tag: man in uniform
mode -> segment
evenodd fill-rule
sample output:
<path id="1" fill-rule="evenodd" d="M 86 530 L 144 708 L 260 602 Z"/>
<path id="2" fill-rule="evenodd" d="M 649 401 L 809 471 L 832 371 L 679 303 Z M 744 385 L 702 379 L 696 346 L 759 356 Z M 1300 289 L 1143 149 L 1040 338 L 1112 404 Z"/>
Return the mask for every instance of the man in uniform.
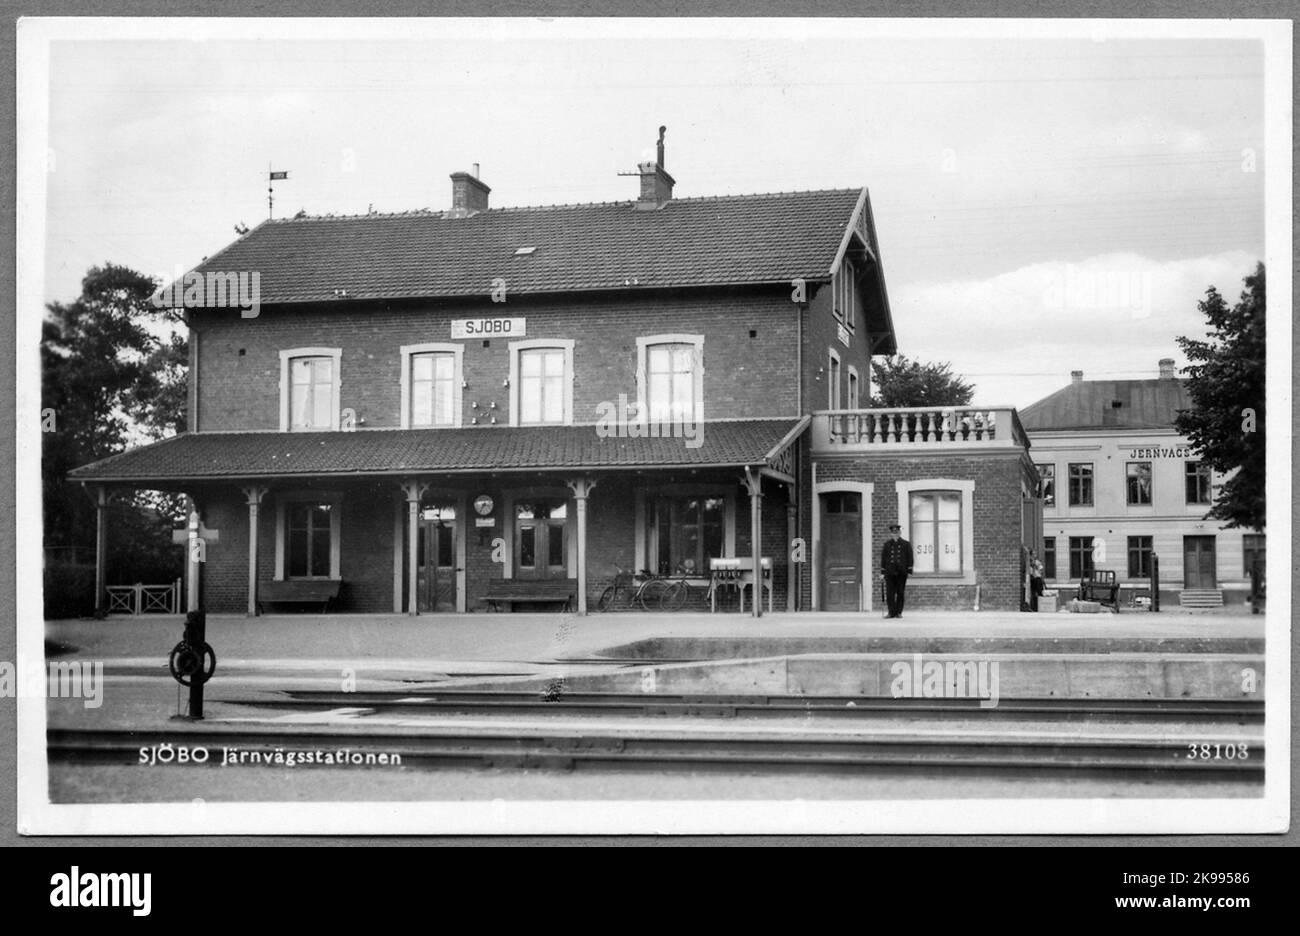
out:
<path id="1" fill-rule="evenodd" d="M 901 618 L 904 602 L 904 593 L 906 580 L 913 568 L 913 551 L 909 542 L 901 538 L 901 529 L 898 523 L 889 524 L 890 539 L 884 544 L 881 567 L 885 585 L 888 618 Z"/>

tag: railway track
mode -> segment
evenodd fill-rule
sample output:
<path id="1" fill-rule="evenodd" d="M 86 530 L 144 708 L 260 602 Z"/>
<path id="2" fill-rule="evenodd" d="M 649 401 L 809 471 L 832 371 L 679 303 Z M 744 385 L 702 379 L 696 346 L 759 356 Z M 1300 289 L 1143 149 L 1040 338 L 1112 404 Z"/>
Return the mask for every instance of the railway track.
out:
<path id="1" fill-rule="evenodd" d="M 290 711 L 325 710 L 342 707 L 373 709 L 378 712 L 483 715 L 616 715 L 653 717 L 771 718 L 808 717 L 863 720 L 873 718 L 922 717 L 941 721 L 968 718 L 1081 722 L 1174 721 L 1201 724 L 1263 725 L 1263 701 L 1223 700 L 1000 699 L 995 707 L 985 709 L 978 698 L 915 699 L 814 696 L 727 696 L 567 692 L 558 681 L 555 688 L 545 693 L 456 690 L 416 690 L 398 693 L 295 690 L 283 692 L 283 698 L 223 699 L 227 703 Z"/>
<path id="2" fill-rule="evenodd" d="M 894 700 L 817 698 L 564 695 L 553 699 L 532 694 L 438 692 L 404 694 L 301 692 L 277 701 L 248 701 L 259 708 L 310 714 L 345 713 L 342 723 L 214 721 L 188 725 L 182 730 L 118 730 L 50 729 L 47 734 L 50 762 L 139 764 L 142 751 L 180 745 L 202 746 L 209 755 L 201 766 L 220 767 L 230 751 L 260 751 L 256 769 L 267 769 L 260 757 L 287 752 L 346 750 L 361 756 L 396 755 L 403 769 L 433 770 L 450 767 L 665 771 L 922 772 L 956 770 L 1011 776 L 1175 776 L 1188 782 L 1234 780 L 1262 783 L 1264 755 L 1261 732 L 1241 727 L 1262 724 L 1262 707 L 1253 703 L 1096 700 L 1002 700 L 995 709 L 978 709 L 977 700 Z M 1031 724 L 967 731 L 944 726 L 945 720 L 1007 717 Z M 882 728 L 875 721 L 905 712 L 917 725 Z M 1079 720 L 1108 722 L 1091 732 Z M 786 721 L 756 721 L 750 718 L 785 716 Z"/>

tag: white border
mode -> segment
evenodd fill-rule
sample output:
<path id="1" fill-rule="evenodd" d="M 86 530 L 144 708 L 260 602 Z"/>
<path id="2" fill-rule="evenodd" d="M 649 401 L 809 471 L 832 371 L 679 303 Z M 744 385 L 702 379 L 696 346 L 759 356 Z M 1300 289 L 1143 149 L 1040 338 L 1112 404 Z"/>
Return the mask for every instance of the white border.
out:
<path id="1" fill-rule="evenodd" d="M 1139 38 L 1256 39 L 1265 47 L 1265 140 L 1269 170 L 1265 177 L 1266 263 L 1270 284 L 1268 395 L 1269 565 L 1274 584 L 1266 617 L 1268 656 L 1265 798 L 1258 800 L 976 800 L 905 802 L 700 802 L 538 803 L 534 802 L 369 804 L 285 803 L 102 805 L 55 806 L 48 804 L 44 699 L 18 697 L 18 829 L 22 832 L 174 835 L 178 827 L 194 833 L 507 833 L 604 832 L 889 833 L 920 832 L 1042 834 L 1079 832 L 1202 833 L 1272 832 L 1286 829 L 1289 821 L 1291 708 L 1290 637 L 1292 552 L 1291 507 L 1292 198 L 1291 25 L 1288 20 L 890 19 L 437 19 L 149 19 L 57 17 L 21 19 L 17 25 L 17 309 L 43 309 L 49 44 L 53 40 L 126 38 L 136 40 L 296 40 L 308 29 L 315 39 L 512 38 L 770 38 L 804 42 L 826 38 L 1090 38 L 1096 40 Z M 17 476 L 16 518 L 19 541 L 37 541 L 41 530 L 40 473 L 39 315 L 24 313 L 15 323 L 19 377 L 16 388 Z M 17 594 L 18 654 L 42 658 L 40 590 L 19 588 Z M 40 580 L 39 552 L 16 549 L 19 583 Z"/>

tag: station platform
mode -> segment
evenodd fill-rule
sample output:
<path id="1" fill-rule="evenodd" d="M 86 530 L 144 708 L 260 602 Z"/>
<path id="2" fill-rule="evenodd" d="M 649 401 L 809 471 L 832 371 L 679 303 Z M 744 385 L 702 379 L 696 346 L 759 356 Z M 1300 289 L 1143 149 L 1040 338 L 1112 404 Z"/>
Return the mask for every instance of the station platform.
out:
<path id="1" fill-rule="evenodd" d="M 520 662 L 650 658 L 660 660 L 734 659 L 808 653 L 1262 653 L 1266 618 L 1243 609 L 1194 612 L 1181 610 L 1111 614 L 915 611 L 893 621 L 871 613 L 775 613 L 756 618 L 734 614 L 684 613 L 593 613 L 586 616 L 553 613 L 380 615 L 354 614 L 208 615 L 207 638 L 220 659 L 252 661 L 327 660 L 414 665 L 421 661 L 497 661 Z M 163 660 L 182 633 L 183 615 L 46 621 L 45 640 L 70 658 Z"/>

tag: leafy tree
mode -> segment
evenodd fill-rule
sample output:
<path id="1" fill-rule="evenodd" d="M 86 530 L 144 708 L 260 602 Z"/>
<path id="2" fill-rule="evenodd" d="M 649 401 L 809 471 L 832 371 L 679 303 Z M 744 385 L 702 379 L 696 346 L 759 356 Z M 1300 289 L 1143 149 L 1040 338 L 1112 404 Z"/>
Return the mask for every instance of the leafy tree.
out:
<path id="1" fill-rule="evenodd" d="M 1210 325 L 1207 342 L 1178 336 L 1177 341 L 1191 363 L 1183 372 L 1189 376 L 1187 386 L 1193 406 L 1179 413 L 1175 425 L 1213 470 L 1232 476 L 1219 486 L 1213 507 L 1205 518 L 1225 521 L 1227 527 L 1245 527 L 1262 531 L 1265 523 L 1265 317 L 1265 267 L 1259 262 L 1253 275 L 1244 277 L 1245 290 L 1231 309 L 1213 285 L 1206 290 L 1206 298 L 1197 305 Z"/>
<path id="2" fill-rule="evenodd" d="M 970 404 L 975 387 L 953 374 L 948 363 L 936 363 L 924 364 L 901 355 L 896 355 L 872 360 L 873 382 L 872 406 L 885 408 L 935 406 L 961 406 Z"/>
<path id="3" fill-rule="evenodd" d="M 111 264 L 91 269 L 83 279 L 81 297 L 70 303 L 49 303 L 42 331 L 42 468 L 45 546 L 52 565 L 83 564 L 93 556 L 95 509 L 90 497 L 65 478 L 68 470 L 124 450 L 130 444 L 184 430 L 186 338 L 173 327 L 179 322 L 174 312 L 157 308 L 150 300 L 157 286 L 151 279 L 129 269 Z M 162 582 L 179 573 L 181 554 L 169 545 L 172 520 L 178 514 L 179 500 L 172 496 L 142 493 L 115 501 L 110 510 L 109 576 Z"/>

